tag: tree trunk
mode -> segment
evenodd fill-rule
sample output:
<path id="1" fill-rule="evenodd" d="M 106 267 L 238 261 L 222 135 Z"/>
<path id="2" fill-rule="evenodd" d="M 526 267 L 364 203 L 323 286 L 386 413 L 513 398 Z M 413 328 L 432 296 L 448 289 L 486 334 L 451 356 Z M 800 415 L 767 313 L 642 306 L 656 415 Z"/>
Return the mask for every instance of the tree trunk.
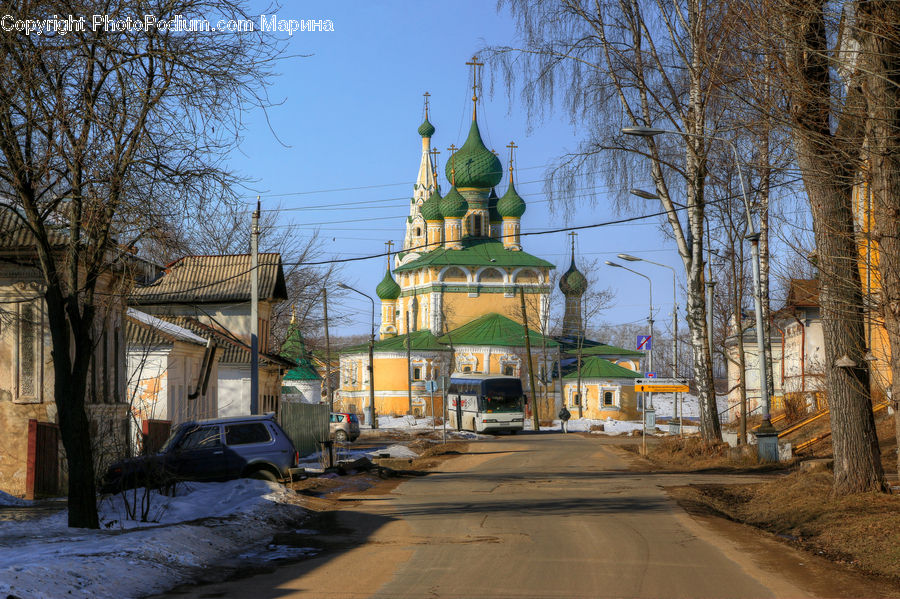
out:
<path id="1" fill-rule="evenodd" d="M 865 360 L 865 337 L 862 292 L 852 210 L 852 188 L 860 166 L 859 91 L 853 79 L 849 80 L 842 114 L 834 115 L 832 66 L 829 62 L 830 49 L 826 31 L 826 1 L 787 0 L 784 4 L 785 31 L 788 36 L 786 63 L 789 70 L 792 130 L 798 161 L 810 202 L 818 258 L 820 289 L 819 296 L 824 333 L 826 385 L 829 396 L 834 459 L 834 492 L 843 494 L 884 489 L 884 479 L 871 404 L 868 372 Z M 839 122 L 836 132 L 831 132 L 834 118 Z"/>
<path id="2" fill-rule="evenodd" d="M 890 392 L 894 413 L 896 437 L 900 443 L 900 412 L 897 401 L 900 397 L 900 37 L 896 28 L 900 22 L 900 6 L 897 1 L 883 0 L 860 1 L 857 14 L 859 19 L 858 35 L 861 46 L 862 90 L 867 106 L 867 132 L 870 190 L 872 201 L 872 214 L 866 216 L 877 251 L 876 256 L 867 267 L 871 269 L 877 265 L 880 277 L 880 305 L 891 348 L 890 369 L 892 378 Z"/>
<path id="3" fill-rule="evenodd" d="M 693 356 L 693 372 L 699 396 L 700 420 L 701 434 L 706 441 L 721 441 L 721 434 L 713 378 L 712 366 L 708 344 L 705 301 L 703 287 L 702 261 L 697 261 L 689 272 L 688 285 L 689 289 L 686 319 L 689 326 Z"/>

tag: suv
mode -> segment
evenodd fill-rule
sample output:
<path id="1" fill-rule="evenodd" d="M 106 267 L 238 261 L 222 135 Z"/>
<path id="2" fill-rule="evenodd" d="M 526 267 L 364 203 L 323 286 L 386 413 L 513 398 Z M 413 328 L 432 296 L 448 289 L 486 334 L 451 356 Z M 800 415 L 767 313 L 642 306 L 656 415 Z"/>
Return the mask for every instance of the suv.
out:
<path id="1" fill-rule="evenodd" d="M 185 422 L 176 427 L 158 453 L 119 461 L 109 467 L 100 485 L 101 493 L 112 493 L 140 486 L 160 486 L 182 480 L 222 481 L 245 477 L 279 482 L 304 476 L 304 470 L 298 467 L 299 455 L 290 439 L 274 419 L 274 414 L 261 416 L 246 416 Z"/>
<path id="2" fill-rule="evenodd" d="M 359 420 L 356 414 L 350 413 L 332 413 L 330 419 L 330 435 L 334 440 L 339 442 L 354 441 L 360 436 L 360 429 Z"/>

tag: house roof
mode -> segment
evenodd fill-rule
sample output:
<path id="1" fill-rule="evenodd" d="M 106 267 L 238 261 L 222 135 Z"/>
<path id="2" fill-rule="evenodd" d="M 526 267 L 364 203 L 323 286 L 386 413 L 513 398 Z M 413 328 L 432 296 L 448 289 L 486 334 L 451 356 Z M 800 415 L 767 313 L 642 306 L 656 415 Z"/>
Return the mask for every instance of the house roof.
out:
<path id="1" fill-rule="evenodd" d="M 791 279 L 789 285 L 789 291 L 785 306 L 787 308 L 800 308 L 819 307 L 819 283 L 818 279 Z"/>
<path id="2" fill-rule="evenodd" d="M 251 364 L 250 346 L 226 330 L 205 324 L 194 318 L 182 316 L 162 316 L 164 320 L 177 325 L 201 336 L 212 336 L 218 345 L 218 355 L 220 355 L 220 363 L 229 364 Z M 285 368 L 292 368 L 297 366 L 296 362 L 276 355 L 263 352 L 259 352 L 260 366 L 265 364 L 279 366 Z"/>
<path id="3" fill-rule="evenodd" d="M 498 313 L 488 313 L 454 330 L 438 339 L 439 343 L 458 345 L 484 346 L 525 347 L 525 338 L 522 324 Z M 529 329 L 529 337 L 532 347 L 541 347 L 546 342 L 546 347 L 558 347 L 558 343 L 551 338 L 546 337 L 535 331 Z"/>
<path id="4" fill-rule="evenodd" d="M 583 360 L 581 370 L 581 379 L 606 378 L 640 378 L 642 374 L 612 363 L 608 360 L 596 356 L 592 356 Z M 563 379 L 578 379 L 578 372 L 577 368 L 572 372 L 563 376 Z"/>
<path id="5" fill-rule="evenodd" d="M 412 332 L 409 336 L 411 343 L 411 349 L 415 351 L 449 351 L 449 347 L 439 342 L 437 338 L 427 329 Z M 407 335 L 397 335 L 399 336 L 384 339 L 374 342 L 373 351 L 396 352 L 406 351 L 407 345 Z M 368 351 L 368 343 L 345 348 L 341 353 L 363 353 Z"/>
<path id="6" fill-rule="evenodd" d="M 34 235 L 28 227 L 19 212 L 4 205 L 0 210 L 0 250 L 17 250 L 36 246 Z M 66 244 L 69 238 L 63 227 L 54 228 L 47 224 L 50 246 L 58 246 Z"/>
<path id="7" fill-rule="evenodd" d="M 555 268 L 553 264 L 523 251 L 515 251 L 506 249 L 501 241 L 495 239 L 477 238 L 468 238 L 461 241 L 463 249 L 453 250 L 441 247 L 426 253 L 415 260 L 395 268 L 395 272 L 407 271 L 429 266 L 438 267 L 453 265 L 458 266 L 482 266 L 521 267 L 525 266 Z"/>
<path id="8" fill-rule="evenodd" d="M 128 307 L 126 315 L 126 339 L 129 345 L 144 346 L 159 346 L 168 345 L 178 341 L 199 345 L 206 345 L 207 339 L 196 334 L 187 329 L 167 321 Z"/>
<path id="9" fill-rule="evenodd" d="M 601 343 L 593 346 L 582 346 L 581 353 L 582 356 L 607 356 L 611 355 L 626 356 L 632 356 L 639 357 L 644 355 L 644 352 L 633 350 L 623 348 Z M 567 353 L 571 355 L 578 355 L 578 348 L 576 347 L 568 350 Z"/>
<path id="10" fill-rule="evenodd" d="M 163 275 L 151 284 L 136 288 L 129 299 L 130 303 L 137 305 L 180 303 L 214 303 L 240 301 L 249 301 L 251 297 L 251 257 L 248 253 L 238 255 L 186 256 L 167 266 Z M 259 254 L 259 298 L 265 300 L 286 300 L 287 294 L 284 274 L 280 254 L 274 253 Z"/>

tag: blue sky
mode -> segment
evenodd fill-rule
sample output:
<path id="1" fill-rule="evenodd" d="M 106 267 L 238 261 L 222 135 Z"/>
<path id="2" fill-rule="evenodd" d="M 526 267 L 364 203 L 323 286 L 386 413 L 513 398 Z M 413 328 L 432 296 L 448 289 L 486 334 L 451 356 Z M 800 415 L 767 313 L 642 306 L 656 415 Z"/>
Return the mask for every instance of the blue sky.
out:
<path id="1" fill-rule="evenodd" d="M 481 46 L 516 43 L 513 19 L 489 1 L 417 2 L 396 0 L 379 2 L 290 2 L 276 12 L 281 19 L 331 19 L 334 32 L 296 32 L 289 40 L 288 54 L 310 56 L 282 59 L 269 95 L 281 104 L 264 113 L 257 111 L 246 115 L 247 131 L 241 149 L 231 157 L 231 167 L 254 179 L 265 206 L 281 205 L 280 224 L 303 236 L 318 227 L 327 257 L 346 258 L 383 252 L 385 240 L 401 241 L 421 153 L 420 136 L 415 132 L 422 119 L 422 93 L 431 93 L 430 119 L 437 129 L 432 142 L 440 151 L 441 172 L 451 144 L 462 145 L 471 119 L 471 73 L 465 63 Z M 517 189 L 529 204 L 522 223 L 525 232 L 567 225 L 562 213 L 551 213 L 542 189 L 545 166 L 578 144 L 577 131 L 564 115 L 553 115 L 539 123 L 528 123 L 522 105 L 508 99 L 499 86 L 479 104 L 479 122 L 486 145 L 499 151 L 505 169 L 507 165 L 507 144 L 513 139 L 517 145 Z M 626 252 L 681 268 L 672 242 L 662 238 L 656 219 L 644 222 L 584 231 L 578 236 L 578 251 L 586 258 L 615 259 L 615 253 Z M 647 281 L 629 273 L 603 266 L 598 273 L 602 284 L 616 290 L 615 305 L 597 319 L 613 323 L 633 322 L 647 318 Z M 524 238 L 525 250 L 551 261 L 564 271 L 568 266 L 568 239 L 565 232 Z M 372 295 L 384 272 L 384 259 L 346 264 L 342 280 Z M 671 312 L 671 271 L 648 265 L 636 266 L 653 279 L 659 321 Z M 356 320 L 337 334 L 367 332 L 371 304 L 358 296 L 341 299 L 339 308 Z M 619 216 L 601 193 L 597 206 L 583 205 L 567 220 L 569 224 L 599 223 Z M 648 213 L 658 209 L 649 201 L 640 206 Z M 256 192 L 247 192 L 246 202 L 254 202 Z M 507 186 L 506 177 L 497 190 L 501 195 Z M 444 193 L 450 185 L 442 180 Z"/>

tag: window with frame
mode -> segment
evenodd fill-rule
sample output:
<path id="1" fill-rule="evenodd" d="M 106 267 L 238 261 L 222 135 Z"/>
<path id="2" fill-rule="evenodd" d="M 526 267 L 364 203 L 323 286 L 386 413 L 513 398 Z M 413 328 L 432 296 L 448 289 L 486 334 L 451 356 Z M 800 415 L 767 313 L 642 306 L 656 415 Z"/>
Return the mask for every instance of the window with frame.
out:
<path id="1" fill-rule="evenodd" d="M 41 399 L 41 355 L 42 341 L 41 310 L 35 302 L 28 302 L 20 305 L 17 332 L 17 366 L 15 371 L 17 392 L 16 401 L 20 403 L 39 403 Z"/>
<path id="2" fill-rule="evenodd" d="M 413 368 L 412 379 L 415 380 L 422 380 L 421 371 L 421 367 L 415 367 Z"/>
<path id="3" fill-rule="evenodd" d="M 515 370 L 515 366 L 511 365 L 505 365 L 503 369 L 503 374 L 506 376 L 515 376 L 516 374 Z"/>
<path id="4" fill-rule="evenodd" d="M 603 391 L 603 406 L 615 406 L 614 399 L 614 391 Z"/>

